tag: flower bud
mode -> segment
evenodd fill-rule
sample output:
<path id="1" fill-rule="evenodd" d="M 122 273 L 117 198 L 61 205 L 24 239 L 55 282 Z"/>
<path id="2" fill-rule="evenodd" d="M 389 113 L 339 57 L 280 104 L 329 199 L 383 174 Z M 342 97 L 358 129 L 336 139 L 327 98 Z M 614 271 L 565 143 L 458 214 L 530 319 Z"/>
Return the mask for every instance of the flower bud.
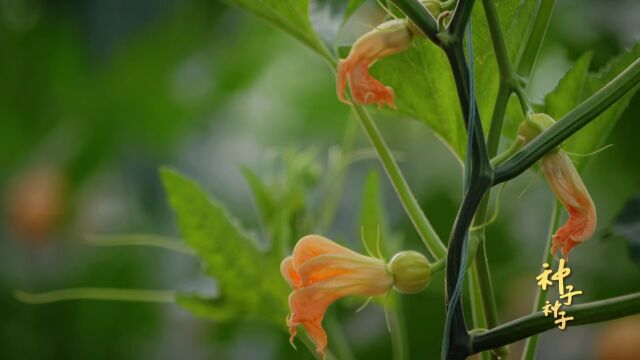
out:
<path id="1" fill-rule="evenodd" d="M 529 142 L 543 131 L 555 123 L 555 120 L 548 115 L 544 113 L 537 113 L 533 114 L 529 117 L 529 121 L 523 121 L 520 125 L 518 129 L 518 135 L 523 137 L 525 139 L 525 143 Z"/>
<path id="2" fill-rule="evenodd" d="M 431 279 L 431 266 L 425 256 L 418 252 L 414 251 L 402 251 L 393 256 L 389 264 L 389 270 L 393 276 L 394 282 L 394 286 L 396 290 L 402 293 L 411 294 L 417 293 L 423 290 L 429 283 Z"/>

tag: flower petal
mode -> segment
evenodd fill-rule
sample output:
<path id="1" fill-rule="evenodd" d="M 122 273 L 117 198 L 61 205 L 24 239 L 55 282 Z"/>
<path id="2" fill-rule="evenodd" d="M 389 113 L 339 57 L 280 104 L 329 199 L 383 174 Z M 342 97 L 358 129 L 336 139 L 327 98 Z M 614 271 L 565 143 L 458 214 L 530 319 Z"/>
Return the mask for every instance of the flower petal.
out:
<path id="1" fill-rule="evenodd" d="M 300 277 L 295 269 L 293 265 L 293 259 L 290 255 L 282 261 L 280 267 L 282 275 L 292 288 L 296 289 L 301 285 L 301 281 Z"/>
<path id="2" fill-rule="evenodd" d="M 563 151 L 545 155 L 542 160 L 542 168 L 545 176 L 553 192 L 569 213 L 569 220 L 554 234 L 551 252 L 555 254 L 560 248 L 563 257 L 567 258 L 569 251 L 575 246 L 591 237 L 595 231 L 597 219 L 595 206 L 583 182 L 569 157 Z"/>
<path id="3" fill-rule="evenodd" d="M 317 235 L 307 235 L 298 241 L 293 251 L 293 266 L 297 269 L 305 262 L 310 259 L 317 256 L 327 254 L 333 254 L 353 256 L 358 254 L 324 237 Z"/>
<path id="4" fill-rule="evenodd" d="M 393 283 L 392 277 L 386 270 L 385 263 L 381 260 L 360 255 L 354 256 L 334 255 L 331 254 L 327 255 L 321 255 L 307 261 L 302 266 L 297 269 L 303 286 L 309 286 L 314 284 L 331 282 L 331 286 L 337 287 L 346 285 L 360 283 L 369 284 L 379 284 L 384 288 L 388 289 Z M 387 281 L 383 281 L 386 277 Z"/>

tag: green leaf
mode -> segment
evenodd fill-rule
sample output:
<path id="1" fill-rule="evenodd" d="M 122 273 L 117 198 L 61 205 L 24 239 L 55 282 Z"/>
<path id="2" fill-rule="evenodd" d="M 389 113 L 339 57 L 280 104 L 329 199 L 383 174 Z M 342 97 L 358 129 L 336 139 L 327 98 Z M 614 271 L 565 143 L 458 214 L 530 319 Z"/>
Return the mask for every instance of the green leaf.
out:
<path id="1" fill-rule="evenodd" d="M 266 234 L 270 240 L 271 247 L 267 253 L 276 260 L 282 259 L 285 255 L 285 251 L 291 241 L 291 229 L 289 224 L 291 220 L 290 211 L 289 207 L 283 206 L 282 202 L 277 202 L 272 193 L 277 190 L 272 187 L 271 189 L 263 182 L 261 178 L 250 169 L 246 167 L 242 167 L 241 171 L 251 190 L 253 197 L 260 219 L 264 234 Z"/>
<path id="2" fill-rule="evenodd" d="M 348 0 L 348 1 L 343 17 L 343 25 L 355 12 L 365 1 L 366 0 Z"/>
<path id="3" fill-rule="evenodd" d="M 546 112 L 554 118 L 559 119 L 581 102 L 596 92 L 624 70 L 633 62 L 640 57 L 640 43 L 612 60 L 605 67 L 594 73 L 588 72 L 591 56 L 590 54 L 584 54 L 559 82 L 555 88 L 545 96 Z M 627 94 L 589 124 L 579 131 L 566 142 L 565 149 L 573 153 L 584 154 L 590 153 L 602 146 L 612 128 L 627 106 L 631 98 L 637 90 L 637 88 Z M 578 168 L 583 167 L 590 157 L 580 157 L 574 159 Z"/>
<path id="4" fill-rule="evenodd" d="M 447 59 L 441 49 L 427 40 L 421 38 L 414 40 L 414 46 L 404 53 L 383 59 L 373 66 L 373 72 L 384 83 L 394 89 L 398 108 L 400 112 L 424 122 L 447 144 L 459 158 L 463 158 L 466 145 L 466 136 L 454 81 Z M 474 61 L 478 105 L 484 126 L 488 126 L 498 89 L 499 77 L 488 27 L 481 6 L 475 5 L 472 21 L 473 25 Z M 535 5 L 535 1 L 504 0 L 496 4 L 506 45 L 512 61 L 524 37 L 529 19 Z"/>
<path id="5" fill-rule="evenodd" d="M 613 223 L 607 230 L 604 237 L 607 237 L 612 235 L 621 237 L 626 240 L 629 250 L 631 259 L 637 264 L 640 264 L 640 194 L 637 194 L 626 202 L 623 207 L 614 218 Z"/>
<path id="6" fill-rule="evenodd" d="M 245 166 L 241 167 L 241 172 L 251 191 L 260 219 L 260 220 L 265 228 L 270 224 L 276 212 L 277 207 L 276 202 L 261 178 L 250 169 Z"/>
<path id="7" fill-rule="evenodd" d="M 590 52 L 581 56 L 576 63 L 563 77 L 558 83 L 553 91 L 545 95 L 546 113 L 555 119 L 559 119 L 564 115 L 570 111 L 582 101 L 582 94 L 588 75 L 589 68 L 593 54 Z"/>
<path id="8" fill-rule="evenodd" d="M 282 278 L 279 271 L 279 263 L 268 258 L 256 248 L 254 238 L 242 229 L 238 221 L 231 217 L 218 202 L 209 198 L 196 183 L 184 177 L 174 170 L 162 169 L 161 175 L 172 208 L 176 215 L 182 235 L 188 245 L 194 249 L 202 261 L 206 272 L 217 280 L 221 295 L 224 300 L 224 308 L 239 310 L 228 316 L 233 317 L 238 316 L 270 320 L 277 323 L 282 322 L 286 315 L 288 286 Z M 211 313 L 218 313 L 220 303 L 199 301 L 197 305 L 198 313 L 203 313 L 201 307 L 207 305 Z M 194 303 L 183 299 L 188 305 L 186 310 L 195 309 Z"/>
<path id="9" fill-rule="evenodd" d="M 386 259 L 388 259 L 388 254 L 385 234 L 384 219 L 384 207 L 382 203 L 378 173 L 372 170 L 366 178 L 362 196 L 362 203 L 360 213 L 360 220 L 361 234 L 367 249 L 373 252 L 372 256 L 378 256 L 377 250 L 379 247 L 381 254 Z"/>
<path id="10" fill-rule="evenodd" d="M 311 24 L 309 17 L 309 0 L 225 0 L 226 2 L 239 7 L 260 17 L 288 33 L 328 60 L 332 62 L 332 57 L 315 32 Z"/>

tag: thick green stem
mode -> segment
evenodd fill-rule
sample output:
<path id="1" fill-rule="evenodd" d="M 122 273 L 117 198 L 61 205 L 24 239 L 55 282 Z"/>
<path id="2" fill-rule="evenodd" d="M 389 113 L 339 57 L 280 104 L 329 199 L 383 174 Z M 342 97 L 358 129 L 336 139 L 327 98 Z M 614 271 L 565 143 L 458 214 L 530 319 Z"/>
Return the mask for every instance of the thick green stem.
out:
<path id="1" fill-rule="evenodd" d="M 534 16 L 534 19 L 528 31 L 528 37 L 524 44 L 525 44 L 518 56 L 516 64 L 517 73 L 524 79 L 528 79 L 532 71 L 548 27 L 553 9 L 555 4 L 555 0 L 540 0 Z"/>
<path id="2" fill-rule="evenodd" d="M 553 317 L 545 317 L 544 313 L 540 311 L 533 314 L 514 320 L 483 333 L 471 337 L 471 354 L 503 346 L 556 327 Z M 632 294 L 578 305 L 573 305 L 565 309 L 567 315 L 575 318 L 567 323 L 568 327 L 588 324 L 610 320 L 640 313 L 640 292 Z"/>
<path id="3" fill-rule="evenodd" d="M 419 1 L 411 0 L 392 0 L 397 7 L 407 15 L 411 14 L 410 18 L 430 40 L 437 44 L 439 40 L 437 36 L 438 30 L 438 25 L 435 19 Z"/>
<path id="4" fill-rule="evenodd" d="M 522 148 L 519 152 L 497 168 L 495 173 L 494 184 L 510 180 L 525 171 L 549 151 L 556 147 L 594 119 L 619 99 L 635 87 L 640 81 L 640 59 L 638 59 L 614 79 L 559 120 Z"/>
<path id="5" fill-rule="evenodd" d="M 362 106 L 354 105 L 353 108 L 358 119 L 365 133 L 378 154 L 379 159 L 399 198 L 406 212 L 413 224 L 422 240 L 435 259 L 439 260 L 446 256 L 447 250 L 424 213 L 412 192 L 401 171 L 375 124 L 367 111 Z"/>
<path id="6" fill-rule="evenodd" d="M 453 17 L 449 26 L 449 31 L 451 38 L 455 41 L 461 41 L 462 38 L 472 12 L 474 0 L 458 0 L 458 4 L 455 10 Z"/>
<path id="7" fill-rule="evenodd" d="M 476 212 L 482 199 L 489 188 L 492 181 L 493 171 L 490 164 L 480 118 L 470 119 L 470 104 L 478 115 L 475 99 L 471 99 L 469 90 L 471 85 L 467 65 L 460 42 L 454 41 L 452 47 L 445 47 L 444 50 L 450 63 L 456 84 L 457 91 L 465 122 L 468 129 L 473 119 L 475 131 L 468 135 L 473 137 L 472 147 L 466 150 L 471 152 L 471 163 L 466 164 L 470 169 L 468 185 L 450 237 L 446 268 L 446 279 L 448 311 L 453 312 L 452 316 L 448 317 L 447 327 L 448 331 L 445 335 L 445 346 L 442 354 L 448 359 L 464 359 L 468 354 L 468 342 L 469 336 L 465 322 L 460 299 L 454 297 L 455 289 L 458 284 L 460 272 L 464 270 L 467 266 L 461 266 L 464 255 L 466 237 Z"/>
<path id="8" fill-rule="evenodd" d="M 553 259 L 553 255 L 550 252 L 551 243 L 552 236 L 558 226 L 559 226 L 562 212 L 561 213 L 561 208 L 555 199 L 552 206 L 552 213 L 548 230 L 546 243 L 544 247 L 542 263 L 540 269 L 544 263 L 551 263 Z M 538 337 L 537 335 L 528 338 L 525 343 L 522 359 L 525 360 L 534 360 L 535 356 Z M 544 305 L 546 298 L 546 293 L 539 287 L 537 287 L 535 300 L 532 311 L 534 313 L 540 310 Z"/>

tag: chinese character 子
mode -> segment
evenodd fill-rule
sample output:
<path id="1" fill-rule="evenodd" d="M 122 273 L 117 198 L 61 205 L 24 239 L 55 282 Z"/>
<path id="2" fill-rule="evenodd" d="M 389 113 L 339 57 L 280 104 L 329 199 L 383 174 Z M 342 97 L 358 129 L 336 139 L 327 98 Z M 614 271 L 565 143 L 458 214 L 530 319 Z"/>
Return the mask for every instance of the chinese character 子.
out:
<path id="1" fill-rule="evenodd" d="M 554 323 L 557 325 L 560 330 L 564 330 L 566 327 L 566 323 L 569 321 L 574 319 L 574 317 L 568 316 L 570 317 L 565 317 L 566 312 L 565 311 L 561 311 L 558 313 L 560 316 L 561 317 L 556 319 Z"/>
<path id="2" fill-rule="evenodd" d="M 583 292 L 580 290 L 573 291 L 573 286 L 571 285 L 567 285 L 566 287 L 568 292 L 560 296 L 560 299 L 567 299 L 564 301 L 564 305 L 571 305 L 572 303 L 573 296 L 577 296 L 582 294 Z"/>

